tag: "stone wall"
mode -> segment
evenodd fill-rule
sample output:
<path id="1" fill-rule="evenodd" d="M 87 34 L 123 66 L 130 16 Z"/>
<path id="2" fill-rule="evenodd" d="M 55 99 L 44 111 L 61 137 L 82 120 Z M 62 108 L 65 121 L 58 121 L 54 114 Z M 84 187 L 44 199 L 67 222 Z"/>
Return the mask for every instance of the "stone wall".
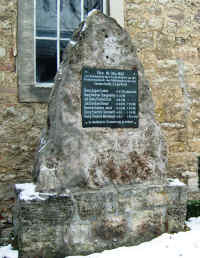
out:
<path id="1" fill-rule="evenodd" d="M 125 0 L 125 7 L 126 27 L 138 49 L 138 54 L 141 61 L 144 66 L 146 76 L 150 83 L 155 104 L 156 112 L 156 116 L 162 127 L 168 143 L 169 175 L 171 177 L 177 176 L 185 180 L 192 187 L 197 186 L 197 159 L 200 154 L 200 101 L 199 103 L 200 89 L 199 85 L 200 79 L 200 15 L 200 1 L 184 0 Z"/>
<path id="2" fill-rule="evenodd" d="M 23 104 L 18 102 L 17 91 L 16 57 L 17 56 L 16 37 L 16 26 L 17 4 L 17 0 L 0 0 L 0 111 L 0 192 L 0 245 L 6 242 L 11 229 L 11 224 L 12 220 L 11 213 L 11 209 L 14 203 L 14 197 L 12 189 L 12 185 L 17 182 L 31 181 L 31 173 L 35 149 L 38 143 L 39 137 L 45 121 L 44 117 L 46 116 L 46 105 L 38 104 Z"/>
<path id="3" fill-rule="evenodd" d="M 183 177 L 193 185 L 198 181 L 195 179 L 197 167 L 197 156 L 200 156 L 200 114 L 199 110 L 200 106 L 199 98 L 200 92 L 198 85 L 200 81 L 200 69 L 199 58 L 200 48 L 199 44 L 200 34 L 200 1 L 185 0 L 124 0 L 125 6 L 125 21 L 126 27 L 138 48 L 138 54 L 145 68 L 145 72 L 151 86 L 156 107 L 157 119 L 161 124 L 168 142 L 169 158 L 169 175 Z M 8 227 L 11 222 L 11 208 L 13 204 L 13 195 L 10 187 L 16 182 L 31 181 L 31 173 L 35 148 L 46 119 L 46 104 L 23 104 L 18 102 L 17 96 L 16 59 L 17 54 L 16 41 L 16 28 L 17 0 L 0 0 L 0 119 L 0 245 L 9 233 Z"/>

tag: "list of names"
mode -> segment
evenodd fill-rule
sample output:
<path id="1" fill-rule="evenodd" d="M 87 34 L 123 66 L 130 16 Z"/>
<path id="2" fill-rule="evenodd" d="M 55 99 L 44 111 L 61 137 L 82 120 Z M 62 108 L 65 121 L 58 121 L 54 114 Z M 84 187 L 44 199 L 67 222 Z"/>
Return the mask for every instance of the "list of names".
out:
<path id="1" fill-rule="evenodd" d="M 113 127 L 117 128 L 124 127 L 138 127 L 138 79 L 137 70 L 129 70 L 107 69 L 103 69 L 83 68 L 82 75 L 82 123 L 83 127 Z"/>

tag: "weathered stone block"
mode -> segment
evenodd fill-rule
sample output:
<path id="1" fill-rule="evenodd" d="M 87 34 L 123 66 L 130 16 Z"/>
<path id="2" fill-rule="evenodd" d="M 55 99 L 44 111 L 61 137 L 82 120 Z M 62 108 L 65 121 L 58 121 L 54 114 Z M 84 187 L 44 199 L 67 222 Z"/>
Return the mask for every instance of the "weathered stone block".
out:
<path id="1" fill-rule="evenodd" d="M 186 204 L 187 194 L 185 186 L 163 186 L 133 185 L 128 187 L 121 186 L 117 189 L 114 187 L 108 187 L 101 190 L 80 191 L 72 192 L 67 195 L 56 195 L 40 193 L 29 195 L 30 199 L 24 200 L 21 193 L 17 191 L 17 201 L 16 212 L 14 221 L 16 234 L 18 241 L 20 258 L 32 258 L 36 257 L 49 258 L 63 258 L 69 255 L 82 255 L 126 245 L 135 245 L 144 241 L 147 241 L 165 232 L 176 232 L 184 229 L 184 223 L 186 212 Z"/>

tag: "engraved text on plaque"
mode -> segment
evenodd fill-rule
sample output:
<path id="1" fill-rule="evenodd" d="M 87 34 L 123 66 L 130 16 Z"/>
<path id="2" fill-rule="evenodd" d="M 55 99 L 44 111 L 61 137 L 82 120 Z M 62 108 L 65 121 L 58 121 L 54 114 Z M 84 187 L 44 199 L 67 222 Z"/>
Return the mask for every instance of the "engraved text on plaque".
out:
<path id="1" fill-rule="evenodd" d="M 115 128 L 130 127 L 138 128 L 138 75 L 137 70 L 104 69 L 87 68 L 83 68 L 82 73 L 82 127 L 111 127 Z"/>

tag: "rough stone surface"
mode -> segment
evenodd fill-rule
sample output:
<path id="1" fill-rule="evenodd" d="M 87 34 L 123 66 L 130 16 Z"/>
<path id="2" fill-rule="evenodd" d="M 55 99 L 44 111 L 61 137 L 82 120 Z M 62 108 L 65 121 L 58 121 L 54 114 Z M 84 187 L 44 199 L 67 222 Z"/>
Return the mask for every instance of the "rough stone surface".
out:
<path id="1" fill-rule="evenodd" d="M 64 61 L 60 72 L 58 72 L 55 84 L 49 104 L 48 115 L 48 119 L 46 131 L 42 138 L 37 157 L 33 174 L 38 186 L 38 191 L 55 192 L 59 193 L 73 187 L 84 188 L 99 188 L 112 184 L 117 185 L 139 183 L 163 183 L 166 177 L 166 171 L 167 154 L 165 142 L 162 136 L 161 131 L 154 118 L 154 107 L 152 97 L 148 85 L 144 77 L 143 69 L 137 57 L 135 48 L 128 34 L 111 18 L 95 10 L 79 28 L 74 34 L 72 40 L 73 40 L 66 49 Z M 125 69 L 129 70 L 137 68 L 139 75 L 139 128 L 120 128 L 116 129 L 108 128 L 82 128 L 81 107 L 81 71 L 84 66 L 89 67 L 120 69 Z"/>
<path id="2" fill-rule="evenodd" d="M 79 191 L 63 196 L 50 195 L 41 193 L 39 198 L 29 201 L 25 201 L 18 196 L 14 223 L 20 258 L 33 258 L 37 257 L 48 258 L 63 258 L 69 255 L 85 255 L 90 253 L 97 252 L 122 246 L 136 245 L 142 242 L 147 241 L 165 232 L 173 233 L 184 229 L 184 223 L 186 215 L 186 205 L 187 195 L 185 186 L 151 186 L 137 185 L 128 187 L 120 186 L 116 189 L 115 187 L 106 187 L 100 190 Z"/>
<path id="3" fill-rule="evenodd" d="M 17 85 L 16 62 L 17 53 L 16 34 L 17 12 L 17 0 L 10 0 L 8 1 L 0 0 L 0 246 L 8 244 L 11 232 L 12 232 L 12 215 L 11 211 L 14 205 L 14 193 L 11 186 L 18 182 L 27 182 L 31 180 L 31 174 L 36 146 L 38 145 L 41 130 L 44 126 L 46 119 L 46 105 L 36 104 L 20 104 L 17 97 L 18 93 Z"/>
<path id="4" fill-rule="evenodd" d="M 155 104 L 156 119 L 161 125 L 166 137 L 168 146 L 169 167 L 168 174 L 172 177 L 178 177 L 185 181 L 184 174 L 186 172 L 196 173 L 196 181 L 198 181 L 197 176 L 197 169 L 198 157 L 200 153 L 199 100 L 200 93 L 199 86 L 199 66 L 200 16 L 200 1 L 176 1 L 166 0 L 162 1 L 152 0 L 153 1 L 143 0 L 139 1 L 133 0 L 125 0 L 125 18 L 126 28 L 130 34 L 132 39 L 138 50 L 138 55 L 144 67 L 146 76 L 149 82 Z"/>
<path id="5" fill-rule="evenodd" d="M 38 105 L 34 104 L 30 105 L 25 104 L 21 105 L 13 101 L 13 103 L 7 98 L 8 103 L 7 106 L 0 104 L 1 108 L 2 108 L 0 116 L 0 146 L 1 144 L 0 153 L 0 198 L 0 245 L 9 243 L 9 236 L 12 230 L 12 216 L 11 211 L 14 204 L 14 198 L 13 185 L 18 182 L 30 182 L 31 178 L 31 174 L 35 154 L 35 150 L 38 144 L 41 133 L 42 127 L 44 127 L 45 122 L 46 108 L 44 105 Z M 4 99 L 4 96 L 0 96 L 0 101 Z"/>

